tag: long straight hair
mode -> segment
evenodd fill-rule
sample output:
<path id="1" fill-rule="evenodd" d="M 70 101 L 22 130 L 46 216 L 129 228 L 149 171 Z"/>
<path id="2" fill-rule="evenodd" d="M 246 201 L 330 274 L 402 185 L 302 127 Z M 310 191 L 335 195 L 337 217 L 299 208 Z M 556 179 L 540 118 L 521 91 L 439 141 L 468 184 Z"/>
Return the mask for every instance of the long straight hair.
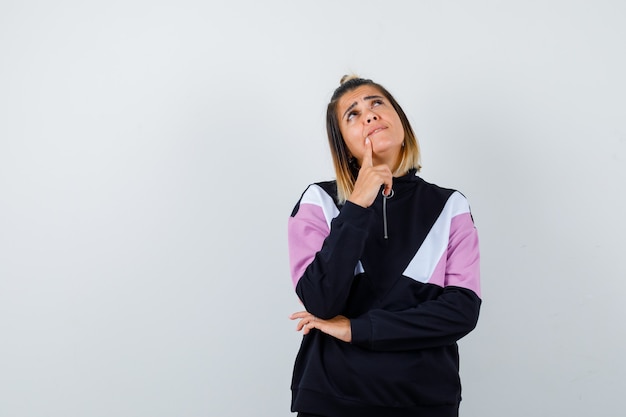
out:
<path id="1" fill-rule="evenodd" d="M 376 88 L 391 104 L 400 118 L 404 132 L 404 140 L 401 152 L 401 161 L 393 176 L 401 175 L 412 169 L 421 170 L 419 144 L 408 119 L 401 107 L 394 98 L 383 86 L 368 79 L 364 79 L 354 75 L 347 75 L 341 78 L 340 86 L 335 90 L 327 107 L 326 123 L 328 139 L 337 181 L 338 200 L 341 205 L 346 201 L 352 192 L 360 168 L 355 159 L 351 157 L 348 149 L 340 130 L 337 109 L 337 104 L 343 95 L 363 85 L 370 85 Z"/>

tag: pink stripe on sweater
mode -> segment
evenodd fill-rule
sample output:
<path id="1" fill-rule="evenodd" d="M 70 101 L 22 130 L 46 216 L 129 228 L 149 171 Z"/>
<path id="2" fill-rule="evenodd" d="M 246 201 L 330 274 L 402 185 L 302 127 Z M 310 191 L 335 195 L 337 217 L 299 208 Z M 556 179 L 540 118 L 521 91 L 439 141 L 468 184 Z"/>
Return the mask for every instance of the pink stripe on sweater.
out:
<path id="1" fill-rule="evenodd" d="M 323 210 L 320 206 L 309 204 L 300 204 L 299 210 L 295 217 L 288 218 L 288 242 L 289 248 L 290 270 L 294 289 L 307 267 L 313 260 L 316 254 L 321 248 L 325 239 L 330 232 Z"/>
<path id="2" fill-rule="evenodd" d="M 451 222 L 450 235 L 447 251 L 442 256 L 434 270 L 429 282 L 442 287 L 451 286 L 456 286 L 470 289 L 480 297 L 480 275 L 478 235 L 471 217 L 470 213 L 464 213 L 454 217 Z"/>

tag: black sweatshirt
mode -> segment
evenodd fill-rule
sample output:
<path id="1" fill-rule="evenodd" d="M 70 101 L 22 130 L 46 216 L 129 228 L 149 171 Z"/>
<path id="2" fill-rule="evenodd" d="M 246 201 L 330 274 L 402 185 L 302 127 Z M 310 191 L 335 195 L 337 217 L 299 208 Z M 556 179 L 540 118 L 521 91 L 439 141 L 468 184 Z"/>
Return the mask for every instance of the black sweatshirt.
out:
<path id="1" fill-rule="evenodd" d="M 308 312 L 322 319 L 343 315 L 351 320 L 352 342 L 346 343 L 314 329 L 304 337 L 295 363 L 292 385 L 292 410 L 327 416 L 394 417 L 419 415 L 438 417 L 456 416 L 461 398 L 458 349 L 456 342 L 476 326 L 480 309 L 479 256 L 478 238 L 467 200 L 459 192 L 429 184 L 413 172 L 393 180 L 393 196 L 385 199 L 381 193 L 368 209 L 349 202 L 338 206 L 335 181 L 312 184 L 305 191 L 292 212 L 288 227 L 291 271 L 296 292 Z"/>

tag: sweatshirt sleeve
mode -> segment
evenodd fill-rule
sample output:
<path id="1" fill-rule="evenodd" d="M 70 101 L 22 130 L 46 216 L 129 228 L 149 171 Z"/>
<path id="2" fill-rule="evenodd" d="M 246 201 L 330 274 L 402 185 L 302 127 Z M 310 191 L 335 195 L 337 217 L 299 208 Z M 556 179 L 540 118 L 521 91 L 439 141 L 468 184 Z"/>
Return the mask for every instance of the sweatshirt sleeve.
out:
<path id="1" fill-rule="evenodd" d="M 438 297 L 420 304 L 414 307 L 398 311 L 389 311 L 375 308 L 351 321 L 353 344 L 373 350 L 405 350 L 429 348 L 453 344 L 473 330 L 477 323 L 481 304 L 479 278 L 479 254 L 478 235 L 468 207 L 467 212 L 459 214 L 451 219 L 447 247 L 435 269 L 434 275 L 442 277 L 440 281 L 433 284 L 443 287 Z"/>
<path id="2" fill-rule="evenodd" d="M 330 196 L 317 186 L 312 184 L 305 192 L 288 221 L 288 242 L 291 273 L 296 292 L 308 312 L 325 320 L 337 316 L 344 310 L 367 235 L 366 229 L 371 215 L 369 210 L 347 201 L 339 212 Z"/>

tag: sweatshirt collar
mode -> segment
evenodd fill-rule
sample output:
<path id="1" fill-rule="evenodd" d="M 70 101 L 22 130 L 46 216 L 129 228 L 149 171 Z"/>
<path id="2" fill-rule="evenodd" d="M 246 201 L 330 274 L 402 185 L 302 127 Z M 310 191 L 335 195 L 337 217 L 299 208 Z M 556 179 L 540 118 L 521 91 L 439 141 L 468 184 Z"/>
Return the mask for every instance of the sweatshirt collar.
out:
<path id="1" fill-rule="evenodd" d="M 398 177 L 394 177 L 394 181 L 404 182 L 408 182 L 417 181 L 419 178 L 417 170 L 418 169 L 412 168 L 405 175 Z"/>

